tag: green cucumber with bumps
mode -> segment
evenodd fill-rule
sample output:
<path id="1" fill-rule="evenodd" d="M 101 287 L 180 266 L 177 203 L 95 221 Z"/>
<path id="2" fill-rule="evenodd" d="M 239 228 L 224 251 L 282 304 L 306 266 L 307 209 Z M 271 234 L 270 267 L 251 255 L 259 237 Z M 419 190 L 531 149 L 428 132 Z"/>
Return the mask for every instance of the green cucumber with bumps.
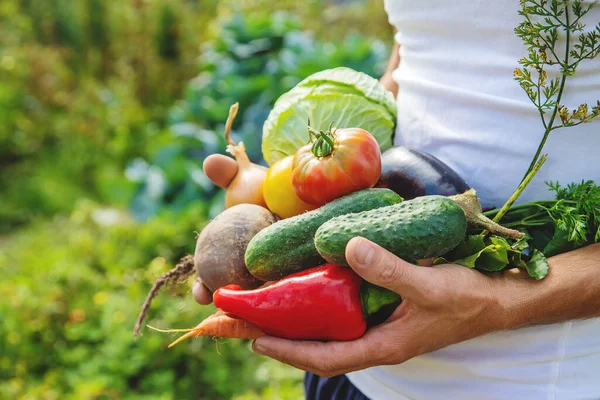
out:
<path id="1" fill-rule="evenodd" d="M 345 256 L 346 245 L 351 239 L 358 236 L 363 237 L 377 244 L 403 259 L 410 262 L 441 255 L 453 249 L 465 237 L 467 226 L 467 219 L 463 210 L 457 202 L 447 197 L 432 195 L 417 198 L 394 205 L 374 210 L 336 217 L 319 227 L 315 236 L 315 246 L 322 257 L 329 262 L 342 265 L 348 265 Z"/>
<path id="2" fill-rule="evenodd" d="M 247 247 L 245 255 L 245 263 L 250 273 L 259 279 L 267 281 L 280 279 L 288 275 L 325 263 L 315 247 L 314 239 L 315 233 L 320 226 L 333 218 L 346 214 L 376 209 L 399 203 L 403 200 L 399 195 L 388 189 L 373 188 L 359 191 L 335 200 L 315 210 L 304 213 L 300 215 L 279 221 L 262 230 L 252 238 Z"/>
<path id="3" fill-rule="evenodd" d="M 315 235 L 315 246 L 322 257 L 329 262 L 348 266 L 345 256 L 346 245 L 354 237 L 361 236 L 381 246 L 404 260 L 411 262 L 441 255 L 453 249 L 465 238 L 467 224 L 485 229 L 488 232 L 518 240 L 525 236 L 522 232 L 504 227 L 484 216 L 475 190 L 471 189 L 461 194 L 448 197 L 435 195 L 419 197 L 399 204 L 368 211 L 336 217 L 319 227 Z"/>

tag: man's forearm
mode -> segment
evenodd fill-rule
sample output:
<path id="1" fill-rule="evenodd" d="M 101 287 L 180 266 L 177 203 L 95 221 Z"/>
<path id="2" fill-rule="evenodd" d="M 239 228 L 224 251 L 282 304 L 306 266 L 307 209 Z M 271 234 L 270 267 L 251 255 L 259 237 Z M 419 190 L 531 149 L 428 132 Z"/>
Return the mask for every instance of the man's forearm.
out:
<path id="1" fill-rule="evenodd" d="M 503 311 L 502 324 L 506 330 L 532 325 L 546 324 L 600 316 L 600 243 L 549 258 L 550 271 L 547 277 L 540 281 L 533 281 L 518 274 L 507 274 L 494 280 L 497 286 L 498 300 Z"/>
<path id="2" fill-rule="evenodd" d="M 392 52 L 385 72 L 381 78 L 380 81 L 386 88 L 394 94 L 394 97 L 396 97 L 398 92 L 398 87 L 397 83 L 393 80 L 392 75 L 393 71 L 398 67 L 400 61 L 399 50 L 399 45 L 394 41 Z"/>

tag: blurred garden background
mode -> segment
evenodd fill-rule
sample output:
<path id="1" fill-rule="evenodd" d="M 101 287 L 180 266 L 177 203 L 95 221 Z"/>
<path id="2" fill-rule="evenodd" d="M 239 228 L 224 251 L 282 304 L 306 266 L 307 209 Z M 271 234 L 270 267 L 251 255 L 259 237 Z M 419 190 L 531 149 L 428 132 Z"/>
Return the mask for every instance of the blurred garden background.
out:
<path id="1" fill-rule="evenodd" d="M 205 178 L 200 167 L 205 156 L 225 150 L 223 127 L 230 105 L 239 100 L 241 109 L 234 127 L 234 139 L 244 141 L 254 162 L 261 162 L 260 141 L 263 123 L 275 100 L 307 75 L 330 67 L 347 66 L 378 77 L 385 67 L 393 36 L 380 0 L 280 0 L 0 0 L 0 284 L 0 399 L 302 399 L 301 372 L 253 354 L 247 341 L 196 339 L 166 350 L 173 336 L 146 330 L 137 341 L 131 333 L 141 304 L 155 279 L 175 265 L 179 258 L 194 251 L 196 233 L 223 208 L 223 194 Z M 157 296 L 146 322 L 158 327 L 190 328 L 215 309 L 194 304 L 190 281 Z"/>

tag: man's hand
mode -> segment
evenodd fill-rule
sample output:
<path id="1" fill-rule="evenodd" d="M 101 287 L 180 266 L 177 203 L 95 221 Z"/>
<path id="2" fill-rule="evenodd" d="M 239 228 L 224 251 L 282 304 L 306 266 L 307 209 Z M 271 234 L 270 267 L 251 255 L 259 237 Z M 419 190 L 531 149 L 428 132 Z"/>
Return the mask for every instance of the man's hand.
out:
<path id="1" fill-rule="evenodd" d="M 208 288 L 204 285 L 199 277 L 196 277 L 192 288 L 192 292 L 195 300 L 202 305 L 207 305 L 212 303 L 212 294 Z"/>
<path id="2" fill-rule="evenodd" d="M 397 364 L 419 355 L 493 331 L 539 324 L 553 323 L 582 318 L 600 317 L 600 243 L 549 258 L 550 273 L 543 281 L 536 281 L 529 278 L 526 273 L 511 270 L 503 273 L 485 274 L 458 265 L 441 265 L 433 267 L 417 267 L 400 259 L 378 246 L 362 238 L 353 238 L 346 247 L 346 257 L 353 270 L 370 282 L 397 292 L 403 297 L 403 302 L 385 323 L 369 330 L 358 340 L 346 342 L 328 342 L 294 341 L 265 336 L 256 340 L 253 345 L 255 351 L 296 367 L 323 376 L 333 376 L 378 365 Z M 213 300 L 209 290 L 198 279 L 194 284 L 194 296 L 199 303 L 208 304 Z"/>
<path id="3" fill-rule="evenodd" d="M 502 307 L 494 296 L 495 280 L 479 272 L 458 265 L 444 265 L 433 268 L 415 266 L 400 259 L 384 249 L 363 238 L 353 238 L 346 247 L 346 258 L 355 272 L 368 281 L 399 293 L 403 299 L 402 303 L 385 323 L 371 329 L 360 339 L 348 342 L 330 342 L 294 341 L 265 336 L 256 340 L 253 345 L 254 351 L 293 366 L 325 377 L 329 377 L 378 365 L 387 365 L 400 363 L 418 355 L 431 351 L 490 332 L 504 328 Z"/>

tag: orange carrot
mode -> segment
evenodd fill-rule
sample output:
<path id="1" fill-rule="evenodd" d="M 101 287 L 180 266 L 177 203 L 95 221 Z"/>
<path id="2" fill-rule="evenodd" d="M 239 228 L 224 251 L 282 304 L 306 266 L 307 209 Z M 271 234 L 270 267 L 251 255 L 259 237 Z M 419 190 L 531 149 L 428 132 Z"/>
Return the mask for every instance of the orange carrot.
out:
<path id="1" fill-rule="evenodd" d="M 170 348 L 182 341 L 190 337 L 205 336 L 209 336 L 225 338 L 255 339 L 265 334 L 256 327 L 245 320 L 233 318 L 226 315 L 222 311 L 218 311 L 208 317 L 194 328 L 188 329 L 169 329 L 165 330 L 152 327 L 148 325 L 149 328 L 160 332 L 188 332 L 167 346 Z"/>

